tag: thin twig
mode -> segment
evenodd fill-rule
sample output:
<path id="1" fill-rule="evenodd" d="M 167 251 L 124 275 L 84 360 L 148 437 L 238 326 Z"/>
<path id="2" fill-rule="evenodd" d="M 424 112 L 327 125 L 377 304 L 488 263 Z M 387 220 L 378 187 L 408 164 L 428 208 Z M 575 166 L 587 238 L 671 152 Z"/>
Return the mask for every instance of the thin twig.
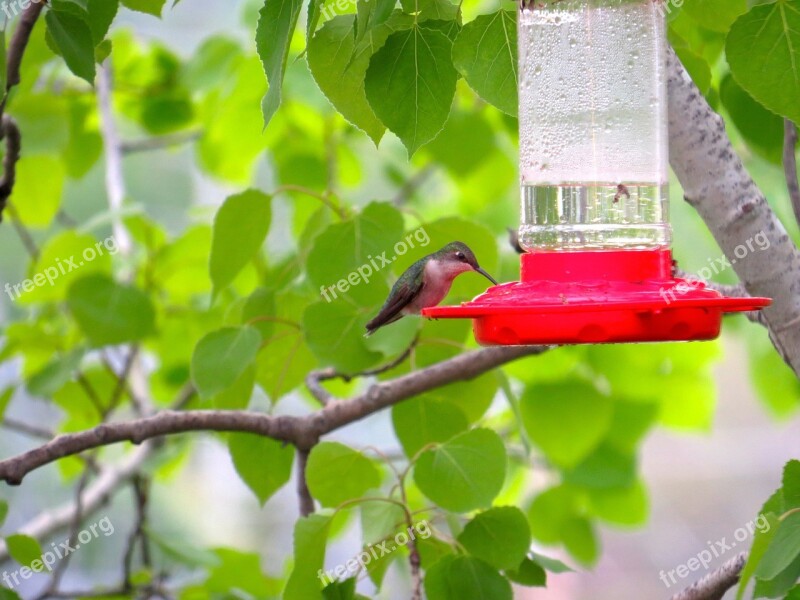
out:
<path id="1" fill-rule="evenodd" d="M 91 467 L 87 465 L 76 488 L 75 499 L 75 510 L 68 537 L 68 543 L 70 547 L 77 547 L 79 531 L 84 516 L 83 509 L 83 495 L 88 482 L 91 471 Z M 71 553 L 65 555 L 58 563 L 54 569 L 48 584 L 36 599 L 43 600 L 49 597 L 54 593 L 58 591 L 61 581 L 68 567 L 71 557 Z"/>
<path id="2" fill-rule="evenodd" d="M 395 368 L 405 361 L 412 354 L 418 343 L 420 337 L 418 333 L 409 346 L 399 355 L 394 359 L 384 365 L 371 369 L 352 374 L 341 373 L 332 368 L 328 368 L 316 370 L 309 372 L 305 379 L 306 386 L 317 401 L 324 406 L 332 399 L 332 395 L 321 385 L 321 382 L 334 379 L 340 379 L 346 382 L 350 382 L 354 379 L 379 375 L 387 372 Z"/>
<path id="3" fill-rule="evenodd" d="M 347 211 L 341 206 L 333 201 L 328 195 L 320 193 L 305 187 L 293 184 L 285 184 L 278 187 L 272 194 L 276 195 L 287 192 L 294 192 L 303 194 L 317 199 L 332 211 L 342 220 L 348 217 Z"/>
<path id="4" fill-rule="evenodd" d="M 113 217 L 112 230 L 118 246 L 120 254 L 124 257 L 130 255 L 132 248 L 132 241 L 129 233 L 122 223 L 121 213 L 126 194 L 122 163 L 123 159 L 122 145 L 115 122 L 112 103 L 112 78 L 110 61 L 106 60 L 98 71 L 97 80 L 97 92 L 98 107 L 101 118 L 101 130 L 106 164 L 105 177 L 108 202 Z"/>
<path id="5" fill-rule="evenodd" d="M 121 142 L 120 148 L 123 154 L 128 154 L 158 150 L 164 149 L 193 142 L 199 139 L 204 133 L 199 130 L 181 132 L 171 134 Z"/>
<path id="6" fill-rule="evenodd" d="M 47 429 L 5 417 L 0 422 L 0 426 L 5 428 L 31 437 L 40 438 L 46 440 L 51 440 L 55 437 L 55 433 Z"/>
<path id="7" fill-rule="evenodd" d="M 106 417 L 106 410 L 104 409 L 102 401 L 94 387 L 82 371 L 76 372 L 76 380 L 86 393 L 88 398 L 98 413 L 101 419 Z"/>
<path id="8" fill-rule="evenodd" d="M 404 183 L 392 201 L 393 205 L 398 206 L 404 205 L 435 172 L 435 168 L 433 164 L 429 164 L 415 174 Z"/>
<path id="9" fill-rule="evenodd" d="M 136 509 L 136 521 L 129 537 L 124 555 L 123 588 L 129 591 L 134 588 L 132 580 L 134 554 L 137 542 L 141 545 L 143 562 L 145 566 L 150 566 L 150 552 L 145 527 L 147 515 L 148 492 L 147 488 L 149 484 L 147 480 L 137 475 L 132 480 L 132 486 Z"/>
<path id="10" fill-rule="evenodd" d="M 10 215 L 12 224 L 26 251 L 33 261 L 38 261 L 40 254 L 38 246 L 33 237 L 21 221 L 17 212 L 13 204 L 9 202 L 5 207 L 5 212 Z"/>
<path id="11" fill-rule="evenodd" d="M 798 182 L 798 171 L 796 157 L 796 148 L 798 140 L 798 133 L 796 125 L 789 119 L 784 119 L 784 138 L 783 163 L 788 191 L 796 221 L 800 225 L 800 182 Z"/>
<path id="12" fill-rule="evenodd" d="M 137 344 L 132 344 L 129 351 L 122 369 L 119 373 L 114 369 L 107 357 L 104 356 L 103 363 L 117 380 L 105 413 L 107 415 L 117 407 L 126 390 L 133 399 L 135 395 L 130 392 L 128 384 L 128 379 L 138 356 L 139 348 Z M 143 409 L 140 402 L 134 401 L 134 405 L 140 415 L 144 415 Z"/>

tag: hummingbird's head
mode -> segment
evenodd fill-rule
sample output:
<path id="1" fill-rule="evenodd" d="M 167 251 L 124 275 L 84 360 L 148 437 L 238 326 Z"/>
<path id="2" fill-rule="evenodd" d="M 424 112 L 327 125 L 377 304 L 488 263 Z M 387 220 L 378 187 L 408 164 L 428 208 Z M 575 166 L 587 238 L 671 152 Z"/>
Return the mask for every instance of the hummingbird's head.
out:
<path id="1" fill-rule="evenodd" d="M 467 271 L 472 270 L 482 275 L 491 281 L 495 286 L 498 283 L 485 271 L 480 267 L 476 258 L 472 250 L 462 242 L 456 241 L 449 244 L 436 253 L 438 261 L 440 261 L 456 274 Z"/>

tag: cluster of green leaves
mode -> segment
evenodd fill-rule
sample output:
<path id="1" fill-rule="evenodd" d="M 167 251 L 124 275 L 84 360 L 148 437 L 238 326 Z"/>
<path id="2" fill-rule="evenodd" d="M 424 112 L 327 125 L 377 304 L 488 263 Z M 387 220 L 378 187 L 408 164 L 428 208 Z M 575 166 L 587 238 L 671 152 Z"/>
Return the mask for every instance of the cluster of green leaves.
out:
<path id="1" fill-rule="evenodd" d="M 749 557 L 742 574 L 737 600 L 744 598 L 749 583 L 755 579 L 753 598 L 784 598 L 784 600 L 794 600 L 800 596 L 800 551 L 800 461 L 792 460 L 784 467 L 782 486 L 766 501 L 759 514 L 759 526 L 755 533 Z"/>
<path id="2" fill-rule="evenodd" d="M 780 164 L 783 140 L 782 116 L 797 122 L 800 118 L 800 62 L 800 32 L 800 3 L 795 0 L 754 1 L 742 0 L 699 0 L 685 3 L 681 8 L 670 6 L 670 41 L 695 81 L 713 105 L 724 109 L 752 151 L 772 163 Z"/>

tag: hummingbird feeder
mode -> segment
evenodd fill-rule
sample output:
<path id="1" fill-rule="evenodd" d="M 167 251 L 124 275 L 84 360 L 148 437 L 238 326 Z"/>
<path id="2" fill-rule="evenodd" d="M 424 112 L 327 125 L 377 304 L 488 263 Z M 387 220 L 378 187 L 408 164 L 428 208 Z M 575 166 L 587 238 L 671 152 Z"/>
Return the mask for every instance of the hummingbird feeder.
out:
<path id="1" fill-rule="evenodd" d="M 472 318 L 476 339 L 484 345 L 507 345 L 706 340 L 718 337 L 723 313 L 757 310 L 771 303 L 767 298 L 728 298 L 701 282 L 675 278 L 670 247 L 671 231 L 668 219 L 668 155 L 666 79 L 666 24 L 661 0 L 522 0 L 518 16 L 521 221 L 518 238 L 522 247 L 521 281 L 497 285 L 473 300 L 458 306 L 426 308 L 422 315 L 433 318 Z"/>

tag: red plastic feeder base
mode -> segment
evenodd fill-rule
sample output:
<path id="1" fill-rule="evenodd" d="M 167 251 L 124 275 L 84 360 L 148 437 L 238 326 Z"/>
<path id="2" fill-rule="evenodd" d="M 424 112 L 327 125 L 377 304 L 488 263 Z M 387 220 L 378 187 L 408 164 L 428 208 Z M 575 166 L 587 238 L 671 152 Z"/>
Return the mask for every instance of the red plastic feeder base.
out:
<path id="1" fill-rule="evenodd" d="M 476 340 L 483 345 L 524 345 L 711 340 L 719 335 L 723 313 L 755 310 L 768 306 L 772 301 L 767 298 L 730 298 L 706 287 L 702 282 L 673 278 L 670 250 L 626 250 L 622 251 L 538 252 L 524 254 L 521 258 L 521 281 L 494 286 L 470 302 L 457 306 L 434 307 L 423 310 L 422 315 L 431 318 L 472 318 Z"/>

